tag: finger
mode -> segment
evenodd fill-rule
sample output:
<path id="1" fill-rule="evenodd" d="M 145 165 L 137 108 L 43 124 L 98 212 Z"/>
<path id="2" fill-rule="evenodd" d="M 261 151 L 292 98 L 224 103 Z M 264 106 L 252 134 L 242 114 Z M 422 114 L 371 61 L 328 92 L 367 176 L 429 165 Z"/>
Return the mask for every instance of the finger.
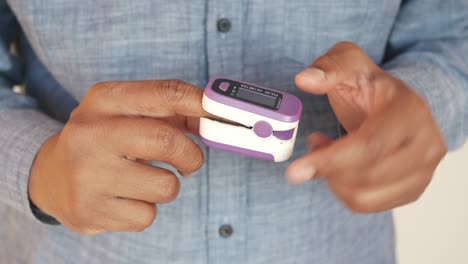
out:
<path id="1" fill-rule="evenodd" d="M 354 211 L 362 213 L 375 213 L 391 209 L 417 200 L 427 187 L 432 179 L 432 170 L 425 170 L 423 171 L 419 171 L 407 177 L 403 178 L 399 181 L 383 186 L 367 188 L 354 188 L 348 185 L 338 181 L 329 181 L 329 185 L 332 190 L 348 207 Z"/>
<path id="2" fill-rule="evenodd" d="M 333 140 L 324 134 L 319 132 L 315 133 L 313 133 L 308 136 L 307 139 L 307 145 L 309 149 L 310 150 L 314 150 L 327 146 L 333 142 Z"/>
<path id="3" fill-rule="evenodd" d="M 158 118 L 158 119 L 166 122 L 178 128 L 185 133 L 189 133 L 194 135 L 197 136 L 199 135 L 199 126 L 200 118 L 198 117 L 194 117 L 177 115 L 175 116 L 168 117 L 162 118 Z M 204 117 L 206 117 L 213 118 L 212 114 L 207 116 Z"/>
<path id="4" fill-rule="evenodd" d="M 343 84 L 339 84 L 334 88 L 328 91 L 328 97 L 330 104 L 334 110 L 335 114 L 340 122 L 347 131 L 353 131 L 359 128 L 359 127 L 364 121 L 368 114 L 356 100 L 360 95 L 355 95 L 355 91 L 360 89 Z"/>
<path id="5" fill-rule="evenodd" d="M 186 122 L 186 127 L 187 131 L 193 135 L 197 136 L 198 137 L 200 136 L 199 132 L 200 118 L 196 117 L 187 117 Z"/>
<path id="6" fill-rule="evenodd" d="M 324 94 L 333 88 L 338 84 L 343 83 L 355 82 L 355 76 L 361 73 L 368 75 L 375 71 L 378 71 L 378 68 L 372 60 L 360 47 L 353 43 L 349 42 L 340 42 L 335 45 L 322 56 L 317 59 L 312 65 L 296 76 L 295 80 L 298 87 L 304 91 L 316 94 Z"/>
<path id="7" fill-rule="evenodd" d="M 292 183 L 299 184 L 311 180 L 317 175 L 330 177 L 334 176 L 347 178 L 346 180 L 352 182 L 360 179 L 348 178 L 349 172 L 356 172 L 368 167 L 372 164 L 379 162 L 382 158 L 395 151 L 412 138 L 414 124 L 407 124 L 413 122 L 410 118 L 401 120 L 399 113 L 391 110 L 369 119 L 368 119 L 360 129 L 355 132 L 335 141 L 327 146 L 315 151 L 300 158 L 291 164 L 287 171 L 288 180 Z"/>
<path id="8" fill-rule="evenodd" d="M 203 90 L 191 84 L 177 80 L 159 80 L 155 81 L 134 81 L 112 82 L 106 82 L 95 84 L 90 90 L 85 97 L 80 108 L 89 111 L 112 115 L 141 116 L 158 118 L 172 116 L 176 114 L 187 116 L 204 116 L 208 114 L 202 108 L 202 103 Z"/>
<path id="9" fill-rule="evenodd" d="M 157 119 L 160 120 L 161 120 L 171 125 L 172 126 L 177 128 L 184 132 L 184 133 L 187 132 L 186 123 L 186 117 L 181 115 L 175 115 L 173 116 L 166 117 L 160 118 Z"/>
<path id="10" fill-rule="evenodd" d="M 136 118 L 114 117 L 103 121 L 102 126 L 106 128 L 101 133 L 102 140 L 99 142 L 108 142 L 104 145 L 114 154 L 122 158 L 131 157 L 146 160 L 153 160 L 162 161 L 172 165 L 178 170 L 185 173 L 190 173 L 194 172 L 200 168 L 204 161 L 203 153 L 199 146 L 178 129 L 162 121 L 149 118 Z"/>
<path id="11" fill-rule="evenodd" d="M 113 180 L 107 187 L 110 196 L 142 201 L 150 203 L 167 203 L 174 200 L 178 195 L 180 188 L 180 184 L 179 180 L 175 174 L 168 170 L 140 163 L 127 160 L 119 163 L 121 164 L 115 168 Z"/>
<path id="12" fill-rule="evenodd" d="M 109 231 L 118 232 L 140 232 L 152 225 L 157 215 L 157 209 L 156 205 L 140 201 L 130 200 L 132 199 L 115 198 L 107 200 L 105 207 L 108 209 L 105 212 L 98 223 L 99 228 Z"/>

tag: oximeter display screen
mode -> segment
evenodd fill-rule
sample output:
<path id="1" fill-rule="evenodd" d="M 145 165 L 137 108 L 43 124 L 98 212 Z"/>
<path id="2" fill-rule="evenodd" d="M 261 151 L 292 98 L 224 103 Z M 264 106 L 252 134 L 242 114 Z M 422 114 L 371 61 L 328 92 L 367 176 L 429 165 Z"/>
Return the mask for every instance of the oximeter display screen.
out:
<path id="1" fill-rule="evenodd" d="M 248 90 L 244 88 L 239 88 L 236 95 L 237 98 L 243 99 L 250 102 L 256 103 L 267 106 L 272 108 L 275 106 L 277 99 L 276 97 L 266 95 L 259 93 L 254 92 L 250 90 Z"/>
<path id="2" fill-rule="evenodd" d="M 279 109 L 281 102 L 282 98 L 282 94 L 277 92 L 243 83 L 225 79 L 218 79 L 213 82 L 212 89 L 218 93 L 243 101 L 275 110 Z"/>

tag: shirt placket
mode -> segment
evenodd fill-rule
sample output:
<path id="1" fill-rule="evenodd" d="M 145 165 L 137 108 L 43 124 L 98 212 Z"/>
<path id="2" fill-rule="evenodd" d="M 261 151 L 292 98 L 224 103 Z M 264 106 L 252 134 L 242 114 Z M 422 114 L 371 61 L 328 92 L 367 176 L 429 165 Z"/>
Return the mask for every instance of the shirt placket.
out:
<path id="1" fill-rule="evenodd" d="M 208 220 L 207 224 L 208 252 L 209 263 L 246 263 L 246 245 L 247 229 L 246 225 L 247 201 L 247 180 L 243 165 L 243 158 L 229 153 L 208 149 L 208 195 L 207 204 Z M 244 12 L 243 1 L 229 1 L 207 0 L 206 39 L 207 77 L 221 76 L 242 79 L 243 26 Z"/>

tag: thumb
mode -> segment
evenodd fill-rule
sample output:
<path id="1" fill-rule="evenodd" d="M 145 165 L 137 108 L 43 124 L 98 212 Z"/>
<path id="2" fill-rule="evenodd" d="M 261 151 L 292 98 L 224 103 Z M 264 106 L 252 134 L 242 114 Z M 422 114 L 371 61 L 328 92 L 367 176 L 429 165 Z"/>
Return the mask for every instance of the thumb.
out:
<path id="1" fill-rule="evenodd" d="M 372 60 L 360 47 L 353 43 L 349 42 L 340 42 L 335 45 L 323 55 L 316 60 L 313 64 L 303 71 L 296 75 L 295 80 L 297 86 L 304 91 L 316 94 L 325 94 L 335 87 L 339 84 L 344 83 L 353 87 L 357 75 L 362 73 L 369 75 L 378 68 Z"/>

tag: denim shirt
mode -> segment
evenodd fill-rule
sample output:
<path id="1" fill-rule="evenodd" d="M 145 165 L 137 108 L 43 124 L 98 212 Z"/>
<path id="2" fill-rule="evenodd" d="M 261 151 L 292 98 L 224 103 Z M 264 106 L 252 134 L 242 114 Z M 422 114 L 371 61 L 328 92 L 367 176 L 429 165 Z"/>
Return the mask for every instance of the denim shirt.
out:
<path id="1" fill-rule="evenodd" d="M 283 175 L 291 161 L 306 153 L 305 138 L 310 132 L 321 131 L 332 137 L 340 137 L 340 127 L 325 97 L 306 94 L 294 87 L 294 76 L 339 40 L 353 41 L 362 47 L 376 63 L 408 84 L 427 100 L 451 150 L 465 142 L 468 129 L 467 101 L 468 85 L 468 0 L 330 0 L 326 1 L 310 0 L 234 1 L 220 0 L 165 1 L 161 0 L 116 1 L 64 0 L 0 0 L 0 263 L 310 263 L 387 264 L 395 262 L 393 225 L 391 212 L 372 214 L 356 214 L 347 209 L 329 190 L 325 181 L 319 180 L 299 186 L 288 185 Z M 61 129 L 69 114 L 95 82 L 110 80 L 162 79 L 180 79 L 203 87 L 211 76 L 230 77 L 289 92 L 301 97 L 304 107 L 295 153 L 289 162 L 277 164 L 204 148 L 206 163 L 190 180 L 181 179 L 181 193 L 176 201 L 159 207 L 158 217 L 151 227 L 140 233 L 106 233 L 90 237 L 73 233 L 64 227 L 44 224 L 35 218 L 28 203 L 27 187 L 30 168 L 36 153 L 44 140 Z M 230 30 L 218 30 L 217 21 L 226 17 L 231 23 Z M 19 84 L 26 85 L 26 94 L 14 93 L 11 88 Z M 19 43 L 19 56 L 13 55 L 9 47 L 14 40 Z M 223 224 L 233 228 L 230 237 L 220 228 Z"/>

